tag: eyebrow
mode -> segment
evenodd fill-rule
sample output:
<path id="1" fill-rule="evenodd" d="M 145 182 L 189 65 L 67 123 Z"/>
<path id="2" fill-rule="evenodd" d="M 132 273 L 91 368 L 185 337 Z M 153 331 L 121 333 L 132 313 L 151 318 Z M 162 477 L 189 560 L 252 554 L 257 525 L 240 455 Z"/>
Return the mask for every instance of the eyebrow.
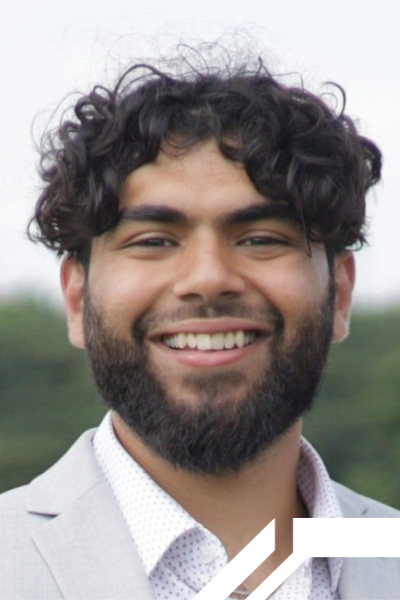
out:
<path id="1" fill-rule="evenodd" d="M 290 221 L 295 221 L 293 212 L 288 205 L 284 204 L 257 204 L 242 208 L 226 215 L 224 222 L 227 226 L 232 225 L 250 223 L 255 221 L 276 219 Z"/>
<path id="2" fill-rule="evenodd" d="M 222 224 L 229 226 L 240 224 L 250 223 L 255 221 L 276 219 L 290 221 L 295 221 L 293 212 L 288 205 L 263 203 L 251 205 L 222 215 L 221 220 Z M 188 225 L 189 220 L 185 213 L 177 209 L 161 205 L 147 205 L 127 208 L 120 211 L 115 228 L 125 222 L 155 222 L 159 223 Z"/>
<path id="3" fill-rule="evenodd" d="M 146 205 L 144 206 L 132 207 L 120 210 L 115 228 L 117 227 L 122 223 L 131 221 L 140 222 L 158 222 L 172 224 L 187 224 L 188 220 L 186 216 L 182 211 L 161 205 Z"/>

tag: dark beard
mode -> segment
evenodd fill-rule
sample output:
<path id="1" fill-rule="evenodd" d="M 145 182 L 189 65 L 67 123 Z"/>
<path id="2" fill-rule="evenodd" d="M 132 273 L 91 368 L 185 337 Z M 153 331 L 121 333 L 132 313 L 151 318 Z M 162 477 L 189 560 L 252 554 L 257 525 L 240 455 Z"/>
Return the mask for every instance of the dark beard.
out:
<path id="1" fill-rule="evenodd" d="M 181 398 L 173 398 L 164 388 L 161 379 L 152 370 L 144 343 L 151 319 L 144 314 L 135 324 L 131 342 L 116 338 L 102 315 L 94 309 L 88 293 L 85 298 L 84 323 L 86 344 L 95 381 L 106 404 L 117 413 L 131 429 L 151 449 L 176 467 L 203 474 L 238 472 L 245 464 L 253 460 L 278 440 L 312 405 L 326 360 L 332 337 L 333 293 L 331 289 L 320 310 L 300 318 L 295 338 L 286 341 L 283 319 L 275 309 L 266 308 L 266 314 L 274 318 L 274 335 L 270 343 L 270 360 L 264 371 L 247 388 L 246 397 L 232 404 L 226 391 L 245 380 L 246 375 L 235 369 L 217 375 L 187 378 L 188 384 L 198 392 L 201 401 L 194 406 Z M 213 316 L 252 316 L 243 307 L 233 310 L 231 305 L 211 308 Z M 189 315 L 185 314 L 186 318 L 207 316 L 204 308 Z"/>

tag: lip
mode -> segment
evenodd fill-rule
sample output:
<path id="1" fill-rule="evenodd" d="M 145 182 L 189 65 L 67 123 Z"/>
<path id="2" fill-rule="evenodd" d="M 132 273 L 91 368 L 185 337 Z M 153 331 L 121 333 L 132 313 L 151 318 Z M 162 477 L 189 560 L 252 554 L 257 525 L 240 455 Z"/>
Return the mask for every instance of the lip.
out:
<path id="1" fill-rule="evenodd" d="M 266 335 L 270 334 L 270 330 L 266 326 L 261 324 L 242 319 L 224 318 L 218 319 L 194 319 L 183 321 L 178 323 L 156 331 L 150 337 L 150 341 L 158 341 L 164 337 L 180 333 L 208 333 L 208 334 L 233 332 L 242 330 L 245 331 L 255 331 Z"/>

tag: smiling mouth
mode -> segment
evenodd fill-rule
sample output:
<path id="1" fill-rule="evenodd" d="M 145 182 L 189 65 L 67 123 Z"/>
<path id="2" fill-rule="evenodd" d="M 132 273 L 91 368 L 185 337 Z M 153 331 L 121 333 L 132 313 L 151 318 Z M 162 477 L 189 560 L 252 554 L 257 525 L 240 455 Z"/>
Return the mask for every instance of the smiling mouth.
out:
<path id="1" fill-rule="evenodd" d="M 239 330 L 237 331 L 221 332 L 210 334 L 204 333 L 180 332 L 176 334 L 167 335 L 161 337 L 161 342 L 169 348 L 175 350 L 192 350 L 206 352 L 230 350 L 239 348 L 243 348 L 252 344 L 261 337 L 261 332 L 257 331 Z"/>

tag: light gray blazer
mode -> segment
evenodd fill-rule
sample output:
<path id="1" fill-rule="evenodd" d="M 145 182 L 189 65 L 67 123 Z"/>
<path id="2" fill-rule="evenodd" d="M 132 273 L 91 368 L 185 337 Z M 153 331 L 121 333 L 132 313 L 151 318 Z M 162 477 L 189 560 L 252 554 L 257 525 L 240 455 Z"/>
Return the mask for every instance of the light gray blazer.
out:
<path id="1" fill-rule="evenodd" d="M 85 433 L 59 462 L 29 485 L 3 494 L 0 498 L 0 600 L 155 600 L 135 547 L 108 485 L 100 472 L 93 454 L 91 442 L 94 430 Z M 389 600 L 400 599 L 400 559 L 345 559 L 339 590 L 341 600 Z M 400 517 L 400 513 L 383 505 L 360 496 L 339 485 L 335 484 L 345 517 Z"/>

